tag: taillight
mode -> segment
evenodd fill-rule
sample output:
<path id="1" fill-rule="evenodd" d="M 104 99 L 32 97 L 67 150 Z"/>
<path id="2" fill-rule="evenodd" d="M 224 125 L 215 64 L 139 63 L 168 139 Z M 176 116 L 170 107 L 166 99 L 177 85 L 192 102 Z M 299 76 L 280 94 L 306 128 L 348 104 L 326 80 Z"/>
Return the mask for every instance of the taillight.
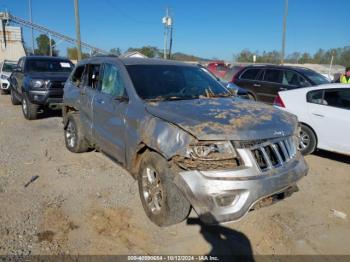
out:
<path id="1" fill-rule="evenodd" d="M 285 105 L 282 99 L 279 95 L 279 94 L 275 97 L 274 101 L 274 105 L 276 106 L 285 108 Z"/>

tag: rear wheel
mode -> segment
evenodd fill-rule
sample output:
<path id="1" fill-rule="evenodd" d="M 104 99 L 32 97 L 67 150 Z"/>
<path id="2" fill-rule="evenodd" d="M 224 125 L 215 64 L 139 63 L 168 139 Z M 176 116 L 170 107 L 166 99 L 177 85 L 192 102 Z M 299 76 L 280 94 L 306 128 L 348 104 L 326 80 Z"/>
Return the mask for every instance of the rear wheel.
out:
<path id="1" fill-rule="evenodd" d="M 13 90 L 11 89 L 10 93 L 11 97 L 11 103 L 14 105 L 19 105 L 20 104 L 20 100 L 16 98 L 16 97 Z"/>
<path id="2" fill-rule="evenodd" d="M 28 98 L 28 97 L 24 92 L 22 100 L 22 110 L 24 117 L 28 120 L 32 120 L 37 119 L 38 115 L 38 113 L 39 105 L 31 103 Z"/>
<path id="3" fill-rule="evenodd" d="M 173 182 L 174 176 L 177 175 L 169 166 L 168 162 L 163 157 L 156 153 L 152 152 L 148 152 L 143 155 L 140 166 L 138 177 L 139 192 L 142 204 L 146 214 L 152 222 L 159 226 L 169 226 L 180 222 L 187 218 L 191 208 L 190 204 L 186 198 Z"/>
<path id="4" fill-rule="evenodd" d="M 254 95 L 250 93 L 248 93 L 247 96 L 249 100 L 256 101 L 256 99 Z"/>
<path id="5" fill-rule="evenodd" d="M 312 129 L 305 125 L 301 125 L 301 129 L 299 135 L 299 141 L 298 148 L 303 155 L 307 155 L 312 153 L 315 151 L 317 143 L 316 135 L 315 134 Z"/>
<path id="6" fill-rule="evenodd" d="M 79 114 L 77 113 L 70 113 L 67 117 L 67 125 L 64 132 L 65 136 L 65 143 L 68 150 L 74 153 L 80 153 L 88 151 L 89 147 L 89 145 L 84 135 L 84 132 L 82 126 L 80 122 Z"/>

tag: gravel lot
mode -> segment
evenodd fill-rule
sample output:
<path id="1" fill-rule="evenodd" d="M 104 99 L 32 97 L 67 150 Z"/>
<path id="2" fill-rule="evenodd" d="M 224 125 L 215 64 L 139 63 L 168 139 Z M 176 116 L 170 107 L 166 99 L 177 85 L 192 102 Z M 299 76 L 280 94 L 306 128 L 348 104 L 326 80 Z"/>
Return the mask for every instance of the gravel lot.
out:
<path id="1" fill-rule="evenodd" d="M 138 194 L 137 184 L 125 170 L 100 153 L 92 152 L 81 154 L 74 154 L 65 149 L 61 119 L 58 114 L 50 114 L 37 121 L 28 121 L 23 118 L 20 106 L 12 106 L 9 96 L 1 95 L 0 100 L 0 255 L 13 254 L 189 254 L 223 254 L 242 253 L 267 254 L 350 254 L 350 158 L 335 154 L 321 152 L 306 158 L 310 168 L 309 175 L 299 183 L 299 191 L 291 197 L 274 205 L 251 212 L 239 222 L 209 227 L 199 223 L 196 215 L 192 213 L 189 220 L 175 226 L 164 228 L 158 228 L 150 222 L 144 214 Z M 27 187 L 23 186 L 35 175 L 40 177 Z M 334 213 L 333 209 L 347 214 L 346 219 Z"/>

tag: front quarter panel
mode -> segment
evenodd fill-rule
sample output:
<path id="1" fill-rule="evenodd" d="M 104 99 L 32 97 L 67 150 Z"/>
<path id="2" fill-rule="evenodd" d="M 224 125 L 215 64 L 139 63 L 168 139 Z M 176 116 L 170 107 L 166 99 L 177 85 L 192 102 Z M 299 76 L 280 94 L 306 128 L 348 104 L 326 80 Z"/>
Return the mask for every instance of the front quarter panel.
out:
<path id="1" fill-rule="evenodd" d="M 126 138 L 126 159 L 129 170 L 134 174 L 136 170 L 134 164 L 137 157 L 137 153 L 141 148 L 146 147 L 159 153 L 165 158 L 169 160 L 176 155 L 183 155 L 186 153 L 186 149 L 189 144 L 195 141 L 195 138 L 178 127 L 161 119 L 148 114 L 144 107 L 145 106 L 136 106 L 130 105 L 126 117 L 126 132 L 125 130 Z"/>

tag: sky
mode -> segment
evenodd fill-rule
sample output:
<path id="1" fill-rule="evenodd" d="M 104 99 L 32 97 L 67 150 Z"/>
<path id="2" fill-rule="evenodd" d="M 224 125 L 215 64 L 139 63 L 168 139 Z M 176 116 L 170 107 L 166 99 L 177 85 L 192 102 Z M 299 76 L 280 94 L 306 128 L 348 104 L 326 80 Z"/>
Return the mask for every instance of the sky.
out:
<path id="1" fill-rule="evenodd" d="M 229 60 L 243 49 L 248 49 L 252 51 L 268 51 L 281 49 L 284 0 L 133 0 L 79 0 L 82 40 L 94 46 L 107 50 L 118 47 L 125 51 L 130 47 L 138 47 L 149 45 L 163 48 L 164 30 L 161 20 L 165 13 L 165 9 L 169 7 L 174 20 L 173 51 L 191 54 L 206 58 L 216 58 Z M 349 24 L 350 0 L 289 0 L 289 10 L 287 22 L 286 49 L 287 54 L 295 51 L 315 53 L 320 47 L 324 49 L 349 46 L 350 42 Z M 74 0 L 32 0 L 33 22 L 70 36 L 75 37 Z M 14 15 L 29 20 L 28 0 L 0 0 L 0 10 L 6 9 Z M 24 39 L 27 45 L 31 46 L 31 35 L 29 29 L 24 29 Z M 60 42 L 57 47 L 61 55 L 65 55 L 68 44 Z"/>

